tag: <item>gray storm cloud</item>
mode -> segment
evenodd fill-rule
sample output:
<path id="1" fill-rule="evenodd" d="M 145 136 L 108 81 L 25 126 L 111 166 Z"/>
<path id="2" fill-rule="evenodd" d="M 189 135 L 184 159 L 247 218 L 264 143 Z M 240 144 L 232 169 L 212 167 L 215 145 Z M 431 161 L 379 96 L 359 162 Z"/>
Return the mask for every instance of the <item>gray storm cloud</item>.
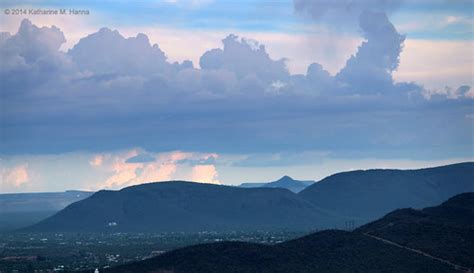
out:
<path id="1" fill-rule="evenodd" d="M 383 12 L 367 11 L 359 14 L 358 21 L 365 40 L 337 76 L 331 76 L 321 65 L 314 63 L 309 66 L 306 75 L 290 75 L 284 63 L 284 59 L 272 60 L 263 45 L 232 35 L 223 40 L 223 47 L 206 51 L 200 59 L 200 68 L 196 68 L 188 61 L 179 64 L 169 62 L 158 45 L 151 45 L 145 33 L 127 39 L 117 31 L 104 28 L 82 39 L 67 54 L 58 49 L 65 40 L 63 34 L 57 27 L 39 28 L 27 20 L 23 21 L 17 34 L 0 34 L 2 116 L 0 150 L 5 153 L 49 153 L 82 150 L 107 150 L 138 146 L 150 151 L 181 150 L 228 152 L 247 152 L 319 150 L 363 151 L 365 156 L 385 150 L 390 155 L 403 152 L 426 151 L 433 153 L 446 153 L 436 147 L 454 147 L 447 152 L 458 155 L 468 151 L 472 142 L 471 119 L 465 119 L 472 113 L 472 99 L 466 96 L 470 87 L 463 87 L 454 98 L 443 96 L 430 101 L 422 96 L 423 88 L 415 83 L 393 83 L 391 74 L 397 67 L 404 37 L 399 34 Z M 443 131 L 438 130 L 440 122 L 445 127 Z"/>

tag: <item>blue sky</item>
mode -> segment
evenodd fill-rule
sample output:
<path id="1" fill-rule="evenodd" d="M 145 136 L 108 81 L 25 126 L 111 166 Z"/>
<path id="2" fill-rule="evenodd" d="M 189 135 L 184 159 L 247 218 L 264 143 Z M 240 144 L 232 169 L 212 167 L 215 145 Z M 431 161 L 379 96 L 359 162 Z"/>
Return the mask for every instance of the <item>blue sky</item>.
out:
<path id="1" fill-rule="evenodd" d="M 1 192 L 44 191 L 74 189 L 118 188 L 144 182 L 182 179 L 213 183 L 236 184 L 247 181 L 271 181 L 288 174 L 301 179 L 319 179 L 334 172 L 362 168 L 416 168 L 469 160 L 473 158 L 473 26 L 473 4 L 469 1 L 387 1 L 357 0 L 348 8 L 345 1 L 305 0 L 283 1 L 177 1 L 170 1 L 42 1 L 2 1 L 0 52 L 1 56 L 1 137 L 0 152 Z M 90 15 L 7 15 L 5 11 L 18 8 L 59 8 L 88 9 Z"/>
<path id="2" fill-rule="evenodd" d="M 158 1 L 30 1 L 5 1 L 1 2 L 1 8 L 35 7 L 40 8 L 50 7 L 57 8 L 89 9 L 92 13 L 101 14 L 100 23 L 107 25 L 146 27 L 153 25 L 167 26 L 173 28 L 223 30 L 233 29 L 241 30 L 277 32 L 307 32 L 308 20 L 299 16 L 295 16 L 292 0 L 256 0 L 234 1 L 195 0 Z M 412 38 L 435 39 L 451 39 L 472 40 L 472 2 L 465 0 L 446 1 L 442 0 L 424 1 L 384 1 L 388 2 L 400 2 L 397 7 L 390 11 L 391 21 L 396 25 L 417 25 L 408 33 Z M 440 22 L 449 17 L 454 17 L 461 20 L 437 28 L 432 25 L 424 25 L 431 20 Z M 317 24 L 326 24 L 324 21 Z M 355 26 L 350 30 L 356 30 Z"/>

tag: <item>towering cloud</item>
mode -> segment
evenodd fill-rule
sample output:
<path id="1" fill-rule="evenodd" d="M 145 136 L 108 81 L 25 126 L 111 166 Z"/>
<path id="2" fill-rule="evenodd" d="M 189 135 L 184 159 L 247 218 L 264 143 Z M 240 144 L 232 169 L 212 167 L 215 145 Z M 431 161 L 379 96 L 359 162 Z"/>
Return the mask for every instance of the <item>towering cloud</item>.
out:
<path id="1" fill-rule="evenodd" d="M 369 94 L 386 93 L 395 90 L 403 92 L 418 90 L 418 92 L 423 88 L 413 85 L 404 85 L 394 86 L 392 72 L 398 68 L 400 54 L 402 50 L 405 36 L 399 34 L 385 13 L 395 10 L 400 3 L 399 0 L 389 1 L 364 0 L 334 1 L 318 0 L 314 1 L 306 0 L 294 0 L 295 11 L 309 16 L 318 22 L 325 22 L 329 24 L 344 27 L 350 27 L 357 22 L 365 41 L 359 46 L 358 50 L 335 77 L 337 84 L 337 93 L 344 94 Z"/>
<path id="2" fill-rule="evenodd" d="M 167 59 L 164 53 L 157 44 L 151 45 L 147 36 L 140 33 L 136 37 L 124 38 L 117 30 L 113 31 L 107 28 L 102 28 L 99 31 L 81 39 L 68 53 L 81 70 L 85 70 L 98 74 L 108 74 L 137 75 L 147 75 L 155 73 L 168 73 L 180 66 L 177 64 L 173 65 L 167 62 Z"/>
<path id="3" fill-rule="evenodd" d="M 0 75 L 2 83 L 2 96 L 12 95 L 32 85 L 38 85 L 56 78 L 66 70 L 69 63 L 66 57 L 58 51 L 61 44 L 65 42 L 65 37 L 59 29 L 53 26 L 51 28 L 45 27 L 40 28 L 34 25 L 28 20 L 23 20 L 18 31 L 14 36 L 7 33 L 0 34 L 0 57 L 1 61 L 0 70 Z"/>
<path id="4" fill-rule="evenodd" d="M 345 67 L 336 75 L 336 79 L 341 82 L 346 86 L 350 86 L 351 92 L 366 93 L 383 92 L 391 89 L 393 83 L 392 76 L 392 72 L 398 67 L 400 54 L 405 37 L 397 32 L 395 28 L 389 21 L 385 13 L 379 12 L 364 11 L 359 18 L 359 25 L 366 40 L 362 44 L 358 49 L 357 53 L 348 60 Z"/>

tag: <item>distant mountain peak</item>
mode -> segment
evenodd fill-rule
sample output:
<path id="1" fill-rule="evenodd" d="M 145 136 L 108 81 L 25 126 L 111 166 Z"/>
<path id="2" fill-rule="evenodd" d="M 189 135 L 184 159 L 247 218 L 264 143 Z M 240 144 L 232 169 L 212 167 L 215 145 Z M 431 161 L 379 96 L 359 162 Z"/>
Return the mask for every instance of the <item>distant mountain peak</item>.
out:
<path id="1" fill-rule="evenodd" d="M 307 186 L 304 182 L 304 181 L 295 180 L 289 176 L 283 176 L 283 177 L 276 181 L 265 184 L 268 186 L 286 185 L 299 186 L 307 187 L 305 186 Z"/>
<path id="2" fill-rule="evenodd" d="M 286 175 L 275 181 L 265 183 L 259 182 L 261 183 L 243 183 L 239 186 L 241 187 L 250 188 L 260 187 L 271 188 L 285 188 L 293 192 L 297 193 L 301 191 L 307 187 L 308 186 L 314 183 L 314 181 L 304 181 L 296 180 L 291 177 L 287 175 Z"/>
<path id="3" fill-rule="evenodd" d="M 286 181 L 295 181 L 293 178 L 287 175 L 286 175 L 282 177 L 278 180 L 275 182 Z"/>

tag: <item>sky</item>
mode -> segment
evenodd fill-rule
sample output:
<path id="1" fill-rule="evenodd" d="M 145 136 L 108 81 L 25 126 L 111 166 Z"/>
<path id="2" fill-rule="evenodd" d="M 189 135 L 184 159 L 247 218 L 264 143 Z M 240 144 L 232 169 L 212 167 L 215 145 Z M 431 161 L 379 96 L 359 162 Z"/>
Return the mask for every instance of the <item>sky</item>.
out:
<path id="1" fill-rule="evenodd" d="M 226 1 L 198 0 L 138 1 L 5 1 L 0 2 L 0 138 L 0 192 L 23 192 L 113 189 L 154 181 L 180 180 L 235 185 L 245 182 L 273 181 L 284 175 L 306 180 L 318 180 L 337 172 L 357 169 L 386 168 L 412 169 L 474 160 L 474 73 L 474 35 L 473 2 L 461 0 L 378 1 L 374 0 L 290 0 Z M 38 14 L 63 9 L 65 14 Z"/>

